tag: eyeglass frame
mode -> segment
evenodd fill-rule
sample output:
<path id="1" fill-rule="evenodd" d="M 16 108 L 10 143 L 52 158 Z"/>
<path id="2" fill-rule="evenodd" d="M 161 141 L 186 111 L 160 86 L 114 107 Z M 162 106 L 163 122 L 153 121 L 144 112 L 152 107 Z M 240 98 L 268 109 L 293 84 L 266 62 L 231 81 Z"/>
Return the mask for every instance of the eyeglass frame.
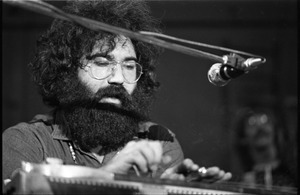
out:
<path id="1" fill-rule="evenodd" d="M 123 71 L 124 63 L 126 63 L 126 61 L 122 61 L 110 60 L 107 59 L 108 63 L 107 67 L 109 67 L 111 71 L 112 72 L 103 78 L 98 78 L 93 74 L 92 67 L 91 63 L 89 63 L 85 66 L 89 68 L 89 75 L 93 78 L 97 80 L 103 80 L 114 74 L 116 70 L 116 66 L 119 64 L 120 64 L 122 71 L 122 75 L 126 83 L 130 84 L 134 84 L 134 83 L 138 82 L 138 81 L 141 77 L 143 73 L 143 69 L 142 65 L 135 61 L 135 65 L 140 67 L 140 73 L 138 77 L 136 78 L 134 82 L 129 82 L 125 76 Z M 95 62 L 90 59 L 87 60 L 92 61 L 92 64 L 95 66 L 97 66 Z"/>

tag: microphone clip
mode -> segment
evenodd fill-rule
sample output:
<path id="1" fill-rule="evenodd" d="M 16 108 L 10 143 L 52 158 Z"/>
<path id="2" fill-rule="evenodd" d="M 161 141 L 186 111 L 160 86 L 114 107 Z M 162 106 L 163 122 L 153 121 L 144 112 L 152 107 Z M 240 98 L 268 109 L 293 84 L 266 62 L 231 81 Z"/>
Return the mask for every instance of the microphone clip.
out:
<path id="1" fill-rule="evenodd" d="M 229 55 L 224 55 L 222 58 L 224 66 L 225 65 L 227 65 L 244 72 L 247 73 L 248 71 L 256 69 L 258 66 L 266 61 L 265 58 L 250 58 L 246 59 L 239 55 L 234 53 L 230 53 Z"/>

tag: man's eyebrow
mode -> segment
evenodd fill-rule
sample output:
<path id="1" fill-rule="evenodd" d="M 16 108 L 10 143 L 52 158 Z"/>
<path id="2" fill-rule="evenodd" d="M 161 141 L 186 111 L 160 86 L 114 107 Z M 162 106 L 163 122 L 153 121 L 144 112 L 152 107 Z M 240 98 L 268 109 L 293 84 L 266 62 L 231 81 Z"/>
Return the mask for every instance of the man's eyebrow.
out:
<path id="1" fill-rule="evenodd" d="M 132 60 L 137 61 L 137 58 L 132 56 L 133 57 L 129 56 L 131 57 L 125 57 L 123 61 L 131 61 Z"/>
<path id="2" fill-rule="evenodd" d="M 94 58 L 101 57 L 106 58 L 110 60 L 114 59 L 113 58 L 112 56 L 108 55 L 105 53 L 94 53 L 96 54 L 88 55 L 86 58 L 86 59 L 91 60 L 96 59 Z"/>

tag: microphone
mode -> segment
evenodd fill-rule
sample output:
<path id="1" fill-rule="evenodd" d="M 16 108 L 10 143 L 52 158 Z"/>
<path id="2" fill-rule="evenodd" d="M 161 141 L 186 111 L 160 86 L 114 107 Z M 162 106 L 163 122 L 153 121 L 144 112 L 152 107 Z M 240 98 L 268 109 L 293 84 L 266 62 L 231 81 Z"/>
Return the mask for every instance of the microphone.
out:
<path id="1" fill-rule="evenodd" d="M 232 79 L 249 72 L 249 71 L 257 68 L 259 64 L 264 63 L 266 59 L 262 58 L 250 58 L 246 60 L 240 60 L 243 59 L 236 55 L 231 55 L 233 56 L 224 56 L 223 59 L 224 63 L 217 63 L 211 66 L 211 67 L 208 72 L 207 77 L 208 75 L 208 80 L 214 85 L 220 87 L 227 85 L 231 80 Z"/>

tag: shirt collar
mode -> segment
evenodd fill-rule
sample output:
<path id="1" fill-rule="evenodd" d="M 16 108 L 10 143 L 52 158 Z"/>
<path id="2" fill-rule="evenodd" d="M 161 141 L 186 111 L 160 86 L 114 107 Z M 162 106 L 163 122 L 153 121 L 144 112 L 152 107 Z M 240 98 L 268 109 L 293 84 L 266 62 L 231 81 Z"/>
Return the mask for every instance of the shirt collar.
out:
<path id="1" fill-rule="evenodd" d="M 54 139 L 64 140 L 69 141 L 71 141 L 71 138 L 70 131 L 67 125 L 64 115 L 63 111 L 59 110 L 57 110 L 53 116 L 54 117 L 54 121 L 52 125 L 53 129 L 52 135 Z"/>

